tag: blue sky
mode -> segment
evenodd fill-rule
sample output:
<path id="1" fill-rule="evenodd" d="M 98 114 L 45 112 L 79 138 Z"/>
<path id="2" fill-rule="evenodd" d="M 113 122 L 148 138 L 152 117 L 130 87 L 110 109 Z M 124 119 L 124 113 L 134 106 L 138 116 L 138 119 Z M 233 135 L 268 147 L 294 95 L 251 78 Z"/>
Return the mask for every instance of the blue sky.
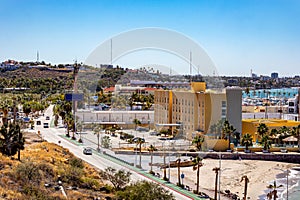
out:
<path id="1" fill-rule="evenodd" d="M 37 50 L 40 54 L 40 59 L 48 63 L 72 63 L 76 59 L 80 62 L 84 62 L 88 55 L 102 42 L 122 32 L 138 28 L 149 27 L 159 27 L 174 30 L 186 35 L 200 44 L 215 63 L 220 75 L 249 75 L 251 69 L 258 74 L 268 75 L 275 70 L 282 76 L 293 76 L 300 73 L 300 0 L 186 0 L 153 0 L 149 1 L 137 0 L 88 0 L 84 1 L 68 0 L 0 0 L 0 61 L 11 59 L 26 61 L 35 61 Z"/>

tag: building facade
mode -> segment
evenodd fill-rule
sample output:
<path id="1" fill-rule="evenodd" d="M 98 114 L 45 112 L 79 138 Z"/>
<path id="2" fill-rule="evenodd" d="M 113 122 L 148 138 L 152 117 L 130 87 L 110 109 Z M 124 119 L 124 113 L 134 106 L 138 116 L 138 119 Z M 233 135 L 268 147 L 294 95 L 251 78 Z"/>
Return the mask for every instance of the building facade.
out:
<path id="1" fill-rule="evenodd" d="M 191 90 L 157 90 L 154 94 L 155 98 L 154 103 L 155 104 L 154 111 L 154 123 L 158 125 L 161 124 L 177 124 L 184 133 L 187 138 L 192 138 L 196 135 L 202 133 L 207 134 L 212 132 L 210 127 L 217 124 L 222 120 L 228 119 L 231 124 L 240 132 L 241 130 L 241 99 L 242 92 L 240 88 L 228 88 L 222 91 L 218 91 L 206 90 L 206 86 L 204 82 L 193 82 L 191 85 Z"/>

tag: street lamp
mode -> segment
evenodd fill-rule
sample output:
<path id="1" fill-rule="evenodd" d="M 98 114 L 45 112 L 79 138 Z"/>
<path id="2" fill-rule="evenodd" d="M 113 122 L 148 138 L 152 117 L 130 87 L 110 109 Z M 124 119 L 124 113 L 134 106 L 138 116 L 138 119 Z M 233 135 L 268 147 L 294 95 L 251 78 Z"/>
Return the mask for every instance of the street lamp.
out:
<path id="1" fill-rule="evenodd" d="M 290 179 L 288 179 L 290 171 L 289 169 L 285 170 L 279 169 L 280 168 L 276 168 L 274 169 L 279 170 L 285 173 L 286 173 L 286 186 L 287 184 L 286 188 L 287 186 L 287 191 L 286 200 L 290 199 L 289 198 L 289 192 L 288 191 L 289 189 L 288 185 L 289 187 L 288 180 Z"/>

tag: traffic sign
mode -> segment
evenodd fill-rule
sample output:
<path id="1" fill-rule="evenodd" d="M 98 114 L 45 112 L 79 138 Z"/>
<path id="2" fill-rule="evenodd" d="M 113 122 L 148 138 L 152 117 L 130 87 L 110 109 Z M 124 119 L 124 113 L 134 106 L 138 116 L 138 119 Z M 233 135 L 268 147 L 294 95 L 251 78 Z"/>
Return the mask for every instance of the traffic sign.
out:
<path id="1" fill-rule="evenodd" d="M 65 100 L 68 101 L 81 101 L 85 98 L 82 97 L 84 97 L 83 93 L 68 93 L 66 94 L 65 95 Z"/>

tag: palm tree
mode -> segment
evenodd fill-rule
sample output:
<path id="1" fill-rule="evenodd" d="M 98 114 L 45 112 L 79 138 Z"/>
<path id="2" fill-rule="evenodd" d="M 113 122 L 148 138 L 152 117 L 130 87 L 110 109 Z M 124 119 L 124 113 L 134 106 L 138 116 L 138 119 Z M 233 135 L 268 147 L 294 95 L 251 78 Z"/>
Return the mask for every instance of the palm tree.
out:
<path id="1" fill-rule="evenodd" d="M 285 126 L 283 126 L 278 130 L 280 131 L 278 131 L 280 135 L 279 136 L 279 140 L 281 144 L 283 143 L 282 140 L 290 135 L 290 129 Z"/>
<path id="2" fill-rule="evenodd" d="M 135 118 L 133 121 L 133 122 L 135 125 L 135 131 L 137 129 L 137 125 L 140 125 L 141 124 L 140 120 L 139 120 Z"/>
<path id="3" fill-rule="evenodd" d="M 271 129 L 270 136 L 272 139 L 272 140 L 276 139 L 279 132 L 278 130 L 274 128 L 275 129 Z M 275 143 L 278 143 L 276 142 L 272 141 Z"/>
<path id="4" fill-rule="evenodd" d="M 102 127 L 101 125 L 93 124 L 93 131 L 95 135 L 96 133 L 97 137 L 97 150 L 99 153 L 100 149 L 100 134 Z"/>
<path id="5" fill-rule="evenodd" d="M 202 149 L 202 145 L 204 141 L 204 136 L 200 135 L 198 135 L 192 140 L 192 144 L 196 144 L 195 145 L 198 151 L 200 151 Z"/>
<path id="6" fill-rule="evenodd" d="M 247 133 L 242 136 L 241 144 L 245 146 L 245 149 L 247 153 L 249 150 L 249 146 L 252 146 L 253 145 L 252 140 L 253 142 L 253 138 L 251 134 Z"/>
<path id="7" fill-rule="evenodd" d="M 231 126 L 228 120 L 225 120 L 223 126 L 223 132 L 226 136 L 227 137 L 228 137 L 229 142 L 228 146 L 228 150 L 231 150 L 230 146 L 231 140 L 231 136 L 235 131 L 236 130 L 233 126 L 232 124 Z"/>
<path id="8" fill-rule="evenodd" d="M 65 115 L 64 120 L 65 123 L 67 127 L 67 135 L 65 136 L 70 137 L 69 131 L 72 130 L 74 121 L 73 118 L 72 114 L 70 113 L 69 113 Z"/>
<path id="9" fill-rule="evenodd" d="M 214 199 L 217 200 L 217 195 L 218 181 L 218 176 L 220 169 L 221 168 L 216 167 L 214 169 L 213 167 L 213 172 L 214 170 L 216 174 L 215 181 L 215 190 Z"/>
<path id="10" fill-rule="evenodd" d="M 249 178 L 245 175 L 244 175 L 241 180 L 242 183 L 243 179 L 245 181 L 244 194 L 243 200 L 246 200 L 247 198 L 247 189 L 249 181 Z"/>
<path id="11" fill-rule="evenodd" d="M 195 158 L 194 158 L 192 162 L 193 162 L 193 170 L 197 170 L 197 183 L 196 194 L 199 194 L 199 187 L 200 171 L 200 167 L 201 167 L 203 166 L 202 159 L 203 158 L 197 157 Z"/>
<path id="12" fill-rule="evenodd" d="M 250 93 L 250 88 L 248 86 L 245 90 L 245 92 L 247 95 L 248 97 Z"/>
<path id="13" fill-rule="evenodd" d="M 296 126 L 298 127 L 293 127 L 292 130 L 292 136 L 293 134 L 296 138 L 297 136 L 298 142 L 298 147 L 300 152 L 300 125 Z"/>
<path id="14" fill-rule="evenodd" d="M 152 145 L 151 144 L 148 148 L 148 150 L 151 154 L 151 164 L 150 168 L 151 166 L 150 173 L 154 173 L 152 169 L 153 159 L 153 152 L 157 149 Z"/>
<path id="15" fill-rule="evenodd" d="M 80 137 L 78 141 L 80 143 L 82 143 L 81 134 L 81 133 L 83 129 L 83 123 L 80 121 L 79 120 L 76 124 L 77 131 L 78 129 L 79 131 L 79 135 Z"/>
<path id="16" fill-rule="evenodd" d="M 273 195 L 273 200 L 276 200 L 278 198 L 277 193 L 277 188 L 279 188 L 283 186 L 283 185 L 276 186 L 278 185 L 276 185 L 276 181 L 274 181 L 273 186 L 271 183 L 268 187 L 267 185 L 267 188 L 272 189 L 274 189 L 268 193 L 267 196 L 268 200 L 271 200 L 272 198 Z"/>
<path id="17" fill-rule="evenodd" d="M 136 144 L 139 145 L 139 149 L 140 159 L 140 168 L 141 166 L 141 146 L 144 142 L 145 144 L 145 140 L 141 138 L 139 138 L 136 140 Z"/>
<path id="18" fill-rule="evenodd" d="M 260 137 L 262 137 L 266 134 L 267 134 L 269 130 L 267 126 L 265 125 L 267 124 L 262 123 L 261 122 L 257 128 L 257 133 L 258 133 Z"/>
<path id="19" fill-rule="evenodd" d="M 264 135 L 261 140 L 261 144 L 263 145 L 263 150 L 267 151 L 267 149 L 268 151 L 271 145 L 271 143 L 268 135 Z"/>
<path id="20" fill-rule="evenodd" d="M 178 172 L 178 184 L 176 184 L 180 187 L 181 187 L 180 176 L 180 166 L 181 160 L 179 157 L 176 161 Z"/>

